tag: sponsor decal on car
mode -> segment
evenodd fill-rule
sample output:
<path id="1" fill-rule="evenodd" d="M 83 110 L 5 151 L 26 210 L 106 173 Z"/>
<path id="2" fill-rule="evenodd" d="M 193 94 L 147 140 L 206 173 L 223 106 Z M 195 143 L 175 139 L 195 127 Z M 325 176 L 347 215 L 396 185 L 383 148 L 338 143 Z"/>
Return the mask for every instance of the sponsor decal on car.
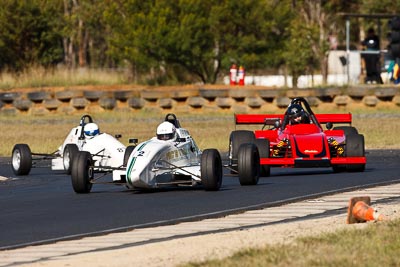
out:
<path id="1" fill-rule="evenodd" d="M 136 157 L 135 155 L 129 165 L 127 172 L 127 182 L 132 185 L 131 176 L 132 169 L 134 166 L 138 155 L 139 156 L 143 156 L 144 152 L 143 150 L 147 143 L 149 143 L 149 141 L 145 142 L 137 149 Z"/>

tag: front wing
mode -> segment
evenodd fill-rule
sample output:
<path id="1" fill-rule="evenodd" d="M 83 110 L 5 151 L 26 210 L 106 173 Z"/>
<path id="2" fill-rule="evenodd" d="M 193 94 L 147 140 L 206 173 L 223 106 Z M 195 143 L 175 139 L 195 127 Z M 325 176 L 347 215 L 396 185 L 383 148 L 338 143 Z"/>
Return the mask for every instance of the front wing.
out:
<path id="1" fill-rule="evenodd" d="M 366 157 L 338 157 L 336 158 L 330 158 L 332 159 L 326 158 L 317 159 L 289 158 L 260 158 L 260 165 L 280 166 L 287 167 L 331 167 L 335 165 L 341 165 L 362 164 L 366 164 Z"/>

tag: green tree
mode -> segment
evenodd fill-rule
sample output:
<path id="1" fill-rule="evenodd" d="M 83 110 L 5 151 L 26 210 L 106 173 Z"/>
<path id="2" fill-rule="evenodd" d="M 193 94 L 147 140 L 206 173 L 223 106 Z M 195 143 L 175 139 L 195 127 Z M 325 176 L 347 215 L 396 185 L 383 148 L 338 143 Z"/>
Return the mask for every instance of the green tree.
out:
<path id="1" fill-rule="evenodd" d="M 149 18 L 152 6 L 155 1 L 141 1 L 135 0 L 115 1 L 109 0 L 105 2 L 105 6 L 103 19 L 109 32 L 107 39 L 108 47 L 107 53 L 111 57 L 120 65 L 127 63 L 131 70 L 134 81 L 139 81 L 138 77 L 150 72 L 161 65 L 156 58 L 150 54 L 148 49 L 152 44 L 147 42 L 151 41 L 148 34 L 153 27 L 148 24 L 148 20 L 156 18 Z"/>
<path id="2" fill-rule="evenodd" d="M 62 0 L 63 6 L 63 21 L 64 21 L 62 33 L 63 37 L 64 63 L 69 67 L 74 67 L 103 66 L 110 63 L 106 55 L 107 47 L 106 36 L 107 38 L 107 29 L 103 21 L 104 1 L 100 0 Z"/>
<path id="3" fill-rule="evenodd" d="M 58 11 L 58 7 L 56 2 L 44 3 L 39 0 L 26 1 L 10 0 L 3 0 L 0 12 L 0 69 L 6 68 L 18 71 L 35 64 L 49 66 L 56 64 L 62 60 L 61 36 L 59 33 L 59 23 L 55 18 Z"/>
<path id="4" fill-rule="evenodd" d="M 343 1 L 337 0 L 328 1 L 320 0 L 292 0 L 292 8 L 297 17 L 292 21 L 291 28 L 291 35 L 287 42 L 286 48 L 291 47 L 295 51 L 286 51 L 285 55 L 287 62 L 292 62 L 287 67 L 291 69 L 295 76 L 309 72 L 308 74 L 313 74 L 315 70 L 319 70 L 323 78 L 323 83 L 327 83 L 328 67 L 328 55 L 329 45 L 328 41 L 330 33 L 336 35 L 341 28 L 343 37 L 344 26 L 343 17 L 336 14 L 345 11 L 358 9 L 358 0 Z M 295 56 L 296 54 L 304 58 L 302 60 L 289 58 L 287 56 Z M 302 68 L 304 73 L 298 73 Z M 295 42 L 300 43 L 297 47 Z M 301 34 L 295 31 L 300 30 Z M 295 60 L 298 64 L 293 64 Z M 298 66 L 303 64 L 303 68 Z M 304 34 L 302 39 L 300 36 Z M 303 51 L 304 49 L 309 51 Z"/>
<path id="5" fill-rule="evenodd" d="M 284 2 L 252 0 L 224 0 L 214 1 L 208 0 L 196 1 L 190 0 L 170 1 L 164 0 L 143 2 L 132 0 L 113 2 L 107 2 L 105 17 L 111 28 L 110 43 L 112 55 L 129 61 L 135 72 L 149 69 L 157 71 L 161 70 L 167 73 L 172 69 L 182 70 L 195 76 L 203 83 L 215 83 L 222 69 L 228 70 L 231 63 L 243 64 L 253 69 L 276 65 L 282 62 L 277 55 L 277 50 L 281 52 L 283 31 L 290 20 L 286 16 L 290 11 L 289 6 Z M 278 10 L 279 17 L 275 20 L 274 10 Z"/>
<path id="6" fill-rule="evenodd" d="M 381 14 L 394 15 L 398 16 L 400 13 L 400 0 L 385 0 L 377 1 L 367 0 L 363 0 L 360 8 L 360 12 L 364 14 Z M 383 44 L 388 32 L 389 32 L 389 28 L 387 23 L 387 19 L 380 19 L 368 18 L 361 21 L 360 26 L 361 32 L 366 32 L 368 28 L 374 28 L 379 35 L 380 33 L 381 45 L 381 49 L 383 49 L 382 42 Z"/>
<path id="7" fill-rule="evenodd" d="M 292 76 L 292 81 L 293 87 L 297 88 L 298 84 L 298 78 L 303 74 L 310 73 L 311 66 L 315 63 L 316 58 L 311 48 L 318 33 L 317 29 L 310 27 L 298 20 L 293 20 L 290 26 L 290 37 L 286 42 L 284 55 L 285 61 Z"/>
<path id="8" fill-rule="evenodd" d="M 221 5 L 214 5 L 210 14 L 210 24 L 217 46 L 221 51 L 220 55 L 222 63 L 222 69 L 228 69 L 232 63 L 245 66 L 248 70 L 256 72 L 257 70 L 271 68 L 278 68 L 283 62 L 282 54 L 284 40 L 288 36 L 286 29 L 292 18 L 292 13 L 290 8 L 289 1 L 269 1 L 247 0 L 245 1 L 221 1 Z"/>

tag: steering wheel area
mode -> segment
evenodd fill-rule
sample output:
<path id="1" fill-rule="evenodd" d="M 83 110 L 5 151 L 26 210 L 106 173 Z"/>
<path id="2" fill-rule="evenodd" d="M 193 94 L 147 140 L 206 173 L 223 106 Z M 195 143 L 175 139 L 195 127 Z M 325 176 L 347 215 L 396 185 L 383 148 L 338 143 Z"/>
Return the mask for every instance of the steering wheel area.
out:
<path id="1" fill-rule="evenodd" d="M 281 128 L 282 130 L 286 128 L 286 127 L 289 123 L 289 117 L 288 110 L 289 112 L 289 107 L 293 105 L 293 104 L 297 104 L 303 107 L 303 108 L 308 114 L 311 122 L 321 127 L 316 118 L 311 108 L 306 99 L 302 97 L 297 97 L 299 98 L 294 98 L 290 103 L 284 115 L 284 117 L 283 122 Z"/>
<path id="2" fill-rule="evenodd" d="M 166 121 L 171 123 L 177 128 L 181 128 L 181 126 L 178 119 L 177 118 L 175 114 L 171 113 L 170 113 L 166 115 L 165 120 Z"/>
<path id="3" fill-rule="evenodd" d="M 87 115 L 83 115 L 80 120 L 79 126 L 81 126 L 81 131 L 79 139 L 80 137 L 80 139 L 84 139 L 85 138 L 84 133 L 84 128 L 87 123 L 92 123 L 93 121 L 92 117 L 91 116 L 86 114 Z"/>
<path id="4" fill-rule="evenodd" d="M 92 123 L 93 121 L 92 117 L 89 115 L 83 115 L 80 120 L 80 124 L 79 125 L 83 127 L 84 125 L 88 123 Z"/>

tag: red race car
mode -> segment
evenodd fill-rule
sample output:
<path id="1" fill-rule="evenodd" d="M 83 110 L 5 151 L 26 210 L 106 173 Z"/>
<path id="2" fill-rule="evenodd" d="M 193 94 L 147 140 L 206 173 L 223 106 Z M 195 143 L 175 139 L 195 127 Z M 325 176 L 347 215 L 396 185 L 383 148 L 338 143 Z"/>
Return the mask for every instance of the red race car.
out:
<path id="1" fill-rule="evenodd" d="M 346 171 L 363 172 L 366 164 L 364 136 L 358 133 L 357 129 L 351 126 L 352 118 L 351 114 L 314 114 L 305 98 L 295 98 L 291 102 L 286 111 L 283 115 L 256 114 L 235 114 L 235 124 L 263 124 L 262 129 L 253 131 L 243 130 L 236 130 L 230 133 L 229 150 L 229 167 L 233 173 L 238 173 L 241 185 L 256 185 L 260 176 L 270 176 L 270 167 L 291 167 L 298 168 L 321 167 L 332 167 L 334 172 Z M 349 125 L 333 127 L 334 124 L 347 124 Z M 322 128 L 321 124 L 325 124 L 326 130 Z"/>

